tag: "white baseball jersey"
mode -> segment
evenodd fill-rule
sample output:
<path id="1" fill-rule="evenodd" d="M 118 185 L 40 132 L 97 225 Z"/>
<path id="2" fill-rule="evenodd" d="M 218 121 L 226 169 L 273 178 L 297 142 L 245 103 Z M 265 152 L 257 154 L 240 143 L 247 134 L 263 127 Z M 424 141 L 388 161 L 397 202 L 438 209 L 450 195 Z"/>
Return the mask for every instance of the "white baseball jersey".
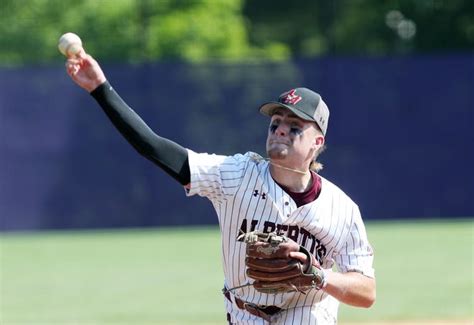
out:
<path id="1" fill-rule="evenodd" d="M 368 242 L 364 225 L 357 205 L 343 192 L 336 186 L 322 177 L 322 185 L 319 197 L 311 203 L 298 207 L 292 199 L 271 177 L 268 161 L 253 152 L 231 156 L 200 154 L 188 150 L 191 181 L 187 192 L 188 196 L 197 194 L 207 198 L 212 202 L 218 217 L 221 232 L 223 265 L 226 288 L 232 288 L 251 282 L 245 273 L 246 244 L 236 240 L 240 233 L 256 230 L 283 234 L 305 247 L 314 255 L 325 269 L 331 269 L 335 265 L 339 272 L 357 271 L 369 277 L 374 277 L 372 250 Z M 322 291 L 314 289 L 304 294 L 297 292 L 274 294 L 259 293 L 251 285 L 231 292 L 234 296 L 244 301 L 260 305 L 273 305 L 284 309 L 271 324 L 336 324 L 339 301 Z M 225 298 L 227 311 L 233 324 L 266 324 L 264 320 L 241 309 Z"/>

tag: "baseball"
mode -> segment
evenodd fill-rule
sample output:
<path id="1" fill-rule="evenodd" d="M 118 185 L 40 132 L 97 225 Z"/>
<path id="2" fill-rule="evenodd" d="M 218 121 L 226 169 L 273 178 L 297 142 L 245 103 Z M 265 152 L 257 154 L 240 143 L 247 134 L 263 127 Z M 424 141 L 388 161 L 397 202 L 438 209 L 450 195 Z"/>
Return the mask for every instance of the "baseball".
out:
<path id="1" fill-rule="evenodd" d="M 82 46 L 82 42 L 78 35 L 69 32 L 62 35 L 59 39 L 58 44 L 58 48 L 61 53 L 66 56 L 73 56 L 77 54 L 81 50 Z"/>

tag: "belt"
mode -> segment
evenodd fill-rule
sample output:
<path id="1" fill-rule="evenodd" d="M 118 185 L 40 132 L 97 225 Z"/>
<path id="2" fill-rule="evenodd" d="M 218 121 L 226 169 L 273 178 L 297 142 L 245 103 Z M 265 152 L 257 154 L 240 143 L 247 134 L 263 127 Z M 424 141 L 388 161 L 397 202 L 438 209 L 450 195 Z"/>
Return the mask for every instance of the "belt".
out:
<path id="1" fill-rule="evenodd" d="M 238 308 L 245 310 L 254 315 L 262 318 L 269 322 L 272 320 L 272 316 L 282 311 L 282 308 L 277 307 L 272 305 L 268 306 L 257 305 L 252 303 L 246 302 L 234 296 L 233 295 L 234 301 Z M 231 302 L 233 302 L 230 293 L 224 289 L 224 294 L 227 299 Z"/>

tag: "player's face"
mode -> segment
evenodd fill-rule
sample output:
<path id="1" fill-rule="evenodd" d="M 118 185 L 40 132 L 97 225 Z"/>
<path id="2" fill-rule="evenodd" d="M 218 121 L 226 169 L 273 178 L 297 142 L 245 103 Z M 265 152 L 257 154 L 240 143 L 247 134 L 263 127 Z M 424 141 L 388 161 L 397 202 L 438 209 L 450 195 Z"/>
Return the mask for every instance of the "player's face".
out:
<path id="1" fill-rule="evenodd" d="M 296 168 L 304 166 L 308 166 L 313 159 L 316 151 L 324 144 L 324 138 L 317 128 L 314 122 L 303 120 L 287 109 L 281 108 L 276 109 L 271 118 L 266 145 L 267 153 L 270 159 L 284 161 L 288 166 L 292 166 Z"/>

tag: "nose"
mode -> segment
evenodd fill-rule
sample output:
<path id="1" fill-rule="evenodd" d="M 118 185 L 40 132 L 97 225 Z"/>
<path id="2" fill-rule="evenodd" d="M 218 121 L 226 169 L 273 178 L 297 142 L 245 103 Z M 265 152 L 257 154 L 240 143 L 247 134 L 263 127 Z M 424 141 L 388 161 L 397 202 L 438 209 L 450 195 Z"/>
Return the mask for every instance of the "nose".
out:
<path id="1" fill-rule="evenodd" d="M 288 133 L 288 128 L 283 124 L 285 123 L 282 123 L 277 126 L 274 132 L 275 135 L 280 136 L 286 136 Z"/>

